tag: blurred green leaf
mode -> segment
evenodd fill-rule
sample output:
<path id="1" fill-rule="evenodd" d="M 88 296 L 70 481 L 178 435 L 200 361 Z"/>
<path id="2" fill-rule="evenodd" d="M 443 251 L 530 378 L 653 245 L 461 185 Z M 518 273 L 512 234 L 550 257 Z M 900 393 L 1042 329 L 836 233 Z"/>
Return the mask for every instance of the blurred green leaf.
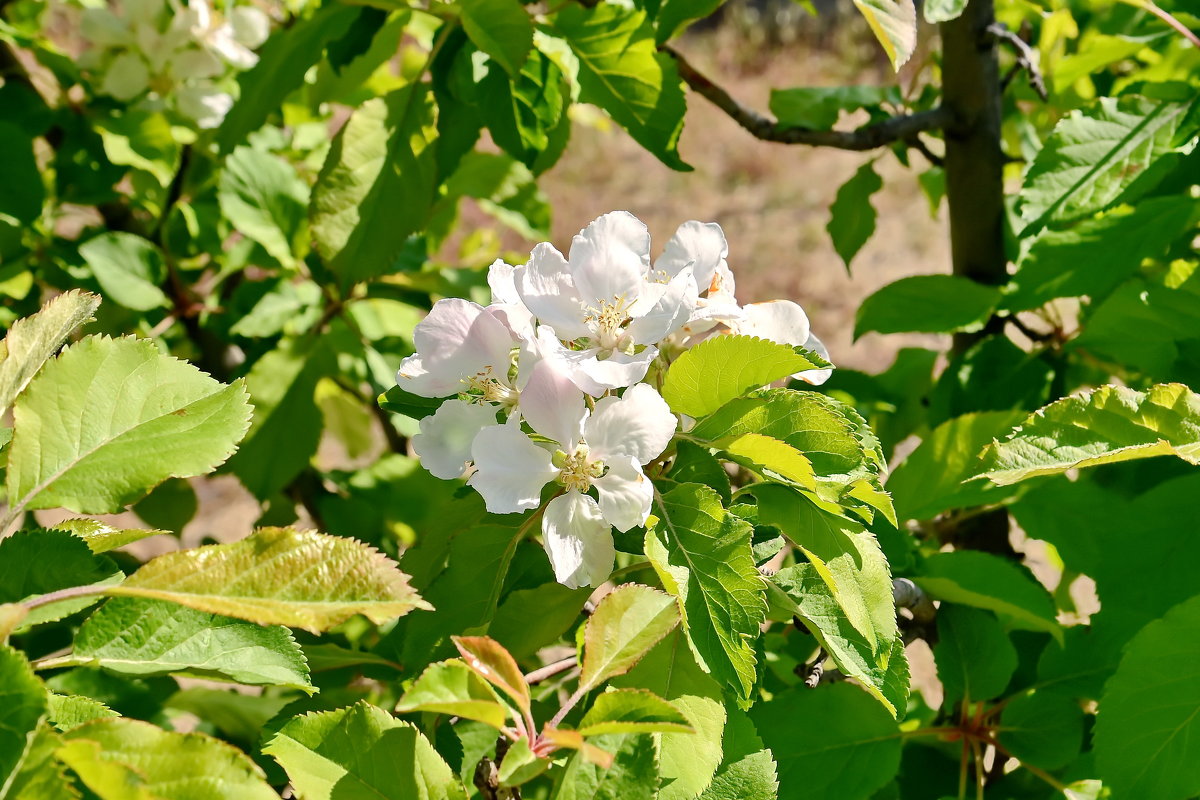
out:
<path id="1" fill-rule="evenodd" d="M 875 171 L 873 160 L 864 165 L 847 181 L 839 189 L 830 210 L 831 216 L 826 228 L 830 235 L 835 249 L 849 271 L 853 258 L 875 232 L 877 214 L 870 202 L 870 197 L 882 188 L 882 180 Z"/>
<path id="2" fill-rule="evenodd" d="M 1001 299 L 999 288 L 982 285 L 964 277 L 949 275 L 918 275 L 901 279 L 886 285 L 864 300 L 856 315 L 855 338 L 872 331 L 885 334 L 904 332 L 947 333 L 958 331 L 967 332 L 981 329 Z"/>
<path id="3" fill-rule="evenodd" d="M 98 235 L 79 247 L 80 254 L 90 267 L 105 296 L 132 310 L 141 311 L 170 307 L 171 302 L 159 286 L 166 284 L 167 270 L 165 261 L 159 248 L 144 238 L 129 233 L 109 232 Z"/>

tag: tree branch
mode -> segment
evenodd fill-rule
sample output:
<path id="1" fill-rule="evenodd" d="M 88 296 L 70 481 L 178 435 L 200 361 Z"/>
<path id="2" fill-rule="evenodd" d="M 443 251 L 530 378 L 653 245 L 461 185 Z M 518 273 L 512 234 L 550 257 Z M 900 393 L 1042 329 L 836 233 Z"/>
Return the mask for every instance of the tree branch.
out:
<path id="1" fill-rule="evenodd" d="M 820 130 L 782 125 L 775 119 L 742 105 L 726 91 L 697 70 L 682 54 L 665 45 L 661 50 L 676 61 L 680 77 L 695 91 L 710 101 L 756 138 L 777 143 L 830 147 L 855 151 L 871 150 L 896 142 L 908 142 L 922 132 L 944 128 L 951 120 L 950 112 L 941 107 L 913 114 L 895 116 L 885 121 L 864 126 L 852 131 Z"/>
<path id="2" fill-rule="evenodd" d="M 1027 73 L 1029 83 L 1044 103 L 1048 100 L 1048 94 L 1043 77 L 1038 66 L 1038 55 L 1023 39 L 1000 22 L 993 22 L 987 28 L 987 32 L 1000 41 L 1007 43 L 1013 47 L 1016 52 L 1017 58 L 1014 66 L 1001 82 L 1001 92 L 1005 90 L 1017 72 L 1023 70 Z"/>

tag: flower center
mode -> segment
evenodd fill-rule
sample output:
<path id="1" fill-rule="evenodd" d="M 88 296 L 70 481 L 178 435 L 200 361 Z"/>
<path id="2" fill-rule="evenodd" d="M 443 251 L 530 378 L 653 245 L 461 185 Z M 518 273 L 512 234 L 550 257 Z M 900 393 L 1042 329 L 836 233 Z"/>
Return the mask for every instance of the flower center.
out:
<path id="1" fill-rule="evenodd" d="M 506 382 L 494 376 L 490 366 L 475 375 L 463 379 L 472 400 L 479 402 L 497 403 L 508 408 L 518 405 L 519 393 Z"/>
<path id="2" fill-rule="evenodd" d="M 592 484 L 593 479 L 601 476 L 605 470 L 604 462 L 591 460 L 589 448 L 581 443 L 573 454 L 568 454 L 560 450 L 555 452 L 552 461 L 553 465 L 559 468 L 560 472 L 556 481 L 568 489 L 575 489 L 582 493 L 588 491 Z"/>
<path id="3" fill-rule="evenodd" d="M 602 300 L 598 307 L 589 308 L 590 313 L 585 319 L 593 333 L 594 344 L 600 348 L 603 356 L 610 355 L 612 351 L 617 350 L 632 352 L 632 341 L 622 328 L 631 320 L 628 311 L 628 304 L 623 296 L 614 296 L 612 300 Z"/>

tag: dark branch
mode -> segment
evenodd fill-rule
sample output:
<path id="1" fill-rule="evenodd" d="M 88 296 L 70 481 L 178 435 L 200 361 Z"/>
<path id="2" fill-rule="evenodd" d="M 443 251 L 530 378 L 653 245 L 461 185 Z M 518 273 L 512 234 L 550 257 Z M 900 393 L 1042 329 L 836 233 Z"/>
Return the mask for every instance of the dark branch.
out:
<path id="1" fill-rule="evenodd" d="M 1043 102 L 1048 101 L 1048 94 L 1043 77 L 1038 66 L 1038 57 L 1028 43 L 1015 33 L 1010 30 L 1002 23 L 994 22 L 987 27 L 987 32 L 998 40 L 1006 43 L 1013 47 L 1016 52 L 1016 62 L 1013 68 L 1007 73 L 1002 81 L 1001 88 L 1002 93 L 1008 87 L 1016 73 L 1023 70 L 1027 73 L 1030 86 L 1034 89 Z"/>
<path id="2" fill-rule="evenodd" d="M 921 132 L 942 129 L 950 123 L 950 113 L 942 107 L 909 115 L 901 115 L 851 131 L 823 130 L 785 126 L 770 117 L 742 105 L 723 89 L 701 73 L 679 52 L 669 47 L 663 47 L 662 51 L 675 59 L 681 77 L 691 88 L 714 104 L 755 137 L 761 140 L 787 144 L 801 144 L 857 151 L 872 150 L 895 142 L 912 140 Z"/>

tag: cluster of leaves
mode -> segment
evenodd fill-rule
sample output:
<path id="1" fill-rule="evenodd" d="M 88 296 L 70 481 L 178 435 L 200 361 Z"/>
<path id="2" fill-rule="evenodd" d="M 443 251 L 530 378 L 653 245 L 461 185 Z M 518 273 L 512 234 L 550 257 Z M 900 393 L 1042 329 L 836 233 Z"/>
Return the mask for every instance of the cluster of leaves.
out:
<path id="1" fill-rule="evenodd" d="M 640 798 L 937 798 L 977 788 L 988 797 L 1123 796 L 1179 800 L 1200 793 L 1195 648 L 1200 620 L 1183 520 L 1194 518 L 1200 439 L 1196 266 L 1200 51 L 1162 22 L 1198 27 L 1185 4 L 997 4 L 1010 29 L 1028 28 L 1050 85 L 1047 102 L 1016 80 L 1007 87 L 1003 136 L 1019 193 L 1010 206 L 1012 276 L 1002 287 L 944 275 L 915 276 L 883 288 L 860 308 L 856 332 L 956 334 L 955 350 L 905 349 L 882 375 L 838 371 L 825 392 L 767 387 L 804 367 L 793 347 L 723 336 L 690 349 L 667 370 L 661 391 L 673 412 L 696 420 L 651 472 L 657 494 L 648 526 L 617 536 L 619 586 L 597 601 L 555 582 L 529 519 L 485 514 L 479 499 L 425 473 L 407 453 L 422 408 L 375 403 L 412 347 L 411 328 L 437 297 L 481 297 L 482 267 L 502 252 L 493 228 L 455 237 L 464 199 L 519 236 L 545 239 L 550 210 L 535 181 L 569 146 L 572 108 L 593 103 L 668 166 L 687 169 L 676 148 L 687 108 L 678 65 L 662 46 L 721 2 L 567 3 L 547 9 L 510 0 L 287 2 L 219 128 L 196 131 L 172 106 L 94 98 L 70 48 L 43 29 L 43 2 L 11 0 L 0 23 L 0 291 L 7 334 L 0 366 L 0 405 L 14 410 L 3 444 L 7 505 L 0 542 L 0 791 L 0 798 L 275 798 L 286 784 L 296 796 Z M 126 546 L 197 523 L 196 477 L 218 470 L 239 480 L 263 509 L 251 536 L 140 561 Z M 938 93 L 852 87 L 777 89 L 770 102 L 781 129 L 831 130 L 843 112 L 865 109 L 872 119 L 933 107 Z M 873 233 L 879 176 L 869 162 L 838 192 L 829 231 L 847 264 Z M 918 51 L 912 0 L 855 0 L 896 64 Z M 906 643 L 930 640 L 943 697 L 911 693 Z M 1010 514 L 1060 574 L 1051 593 L 1009 543 Z M 31 519 L 37 509 L 101 514 L 131 508 L 146 525 L 127 529 L 80 517 Z M 1081 575 L 1090 578 L 1104 607 L 1089 617 L 1076 607 Z M 937 165 L 919 175 L 935 209 L 944 198 L 944 171 Z M 953 21 L 967 3 L 929 1 L 926 20 Z M 884 462 L 915 437 L 918 443 L 889 475 Z M 86 337 L 55 353 L 95 313 Z"/>

